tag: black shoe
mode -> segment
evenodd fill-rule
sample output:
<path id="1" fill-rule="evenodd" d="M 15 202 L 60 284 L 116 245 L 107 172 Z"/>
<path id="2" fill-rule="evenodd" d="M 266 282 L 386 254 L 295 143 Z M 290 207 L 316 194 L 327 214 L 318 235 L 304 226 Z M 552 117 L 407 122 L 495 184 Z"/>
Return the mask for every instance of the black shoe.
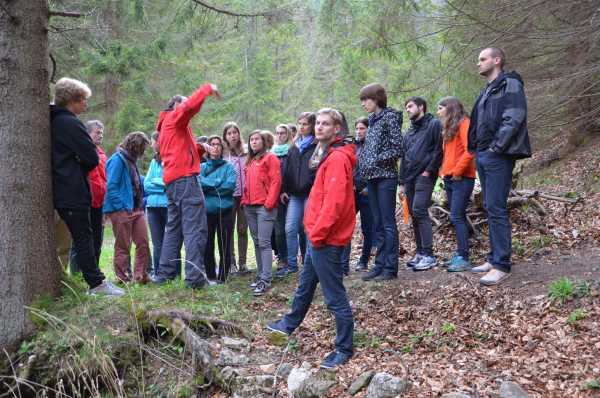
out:
<path id="1" fill-rule="evenodd" d="M 381 274 L 373 279 L 373 280 L 378 282 L 382 281 L 386 281 L 390 280 L 397 279 L 397 276 L 392 274 L 389 274 L 383 273 Z"/>
<path id="2" fill-rule="evenodd" d="M 172 281 L 174 279 L 163 278 L 165 277 L 154 276 L 151 280 L 151 282 L 157 285 L 163 285 L 167 283 Z"/>
<path id="3" fill-rule="evenodd" d="M 334 351 L 326 356 L 325 360 L 321 363 L 320 367 L 324 369 L 333 369 L 348 362 L 351 358 L 351 355 L 344 354 L 338 351 Z"/>
<path id="4" fill-rule="evenodd" d="M 190 289 L 199 290 L 205 287 L 208 283 L 205 279 L 201 280 L 201 281 L 193 283 L 187 283 L 186 282 L 185 287 Z"/>
<path id="5" fill-rule="evenodd" d="M 357 272 L 361 272 L 369 270 L 367 264 L 358 263 L 355 267 L 355 271 Z"/>
<path id="6" fill-rule="evenodd" d="M 362 277 L 362 280 L 365 281 L 369 281 L 374 279 L 380 275 L 382 273 L 379 271 L 372 270 Z"/>
<path id="7" fill-rule="evenodd" d="M 270 283 L 260 280 L 262 281 L 259 281 L 256 287 L 253 291 L 253 295 L 256 297 L 261 296 L 268 292 L 270 289 Z"/>
<path id="8" fill-rule="evenodd" d="M 289 336 L 289 332 L 288 334 L 279 324 L 279 321 L 275 322 L 271 322 L 267 323 L 266 328 L 270 331 L 274 333 L 282 334 L 286 336 Z"/>

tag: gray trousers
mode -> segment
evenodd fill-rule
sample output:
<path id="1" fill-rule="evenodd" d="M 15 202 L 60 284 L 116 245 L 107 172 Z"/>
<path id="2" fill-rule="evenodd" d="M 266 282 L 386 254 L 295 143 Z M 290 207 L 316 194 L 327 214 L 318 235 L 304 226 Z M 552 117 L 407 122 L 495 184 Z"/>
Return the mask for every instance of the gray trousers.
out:
<path id="1" fill-rule="evenodd" d="M 168 200 L 168 216 L 161 254 L 158 278 L 173 279 L 177 276 L 177 265 L 180 260 L 180 251 L 182 240 L 185 246 L 186 253 L 185 268 L 185 282 L 189 285 L 198 285 L 206 280 L 204 261 L 204 256 L 207 239 L 207 222 L 204 195 L 195 175 L 186 177 L 182 177 L 166 185 L 166 192 Z"/>
<path id="2" fill-rule="evenodd" d="M 263 205 L 246 205 L 244 209 L 248 226 L 254 243 L 257 268 L 257 278 L 270 284 L 272 277 L 272 253 L 271 238 L 274 225 L 277 215 L 277 207 L 268 212 Z"/>

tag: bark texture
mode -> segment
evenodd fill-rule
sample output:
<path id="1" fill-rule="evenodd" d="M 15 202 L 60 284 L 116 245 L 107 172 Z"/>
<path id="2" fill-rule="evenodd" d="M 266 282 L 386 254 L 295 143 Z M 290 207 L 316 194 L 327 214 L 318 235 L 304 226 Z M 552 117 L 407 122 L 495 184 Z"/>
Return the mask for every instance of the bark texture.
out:
<path id="1" fill-rule="evenodd" d="M 25 307 L 41 295 L 57 293 L 61 274 L 57 265 L 54 246 L 49 122 L 48 55 L 48 39 L 47 35 L 48 15 L 47 0 L 12 1 L 0 0 L 0 90 L 0 349 L 13 346 L 34 329 Z"/>

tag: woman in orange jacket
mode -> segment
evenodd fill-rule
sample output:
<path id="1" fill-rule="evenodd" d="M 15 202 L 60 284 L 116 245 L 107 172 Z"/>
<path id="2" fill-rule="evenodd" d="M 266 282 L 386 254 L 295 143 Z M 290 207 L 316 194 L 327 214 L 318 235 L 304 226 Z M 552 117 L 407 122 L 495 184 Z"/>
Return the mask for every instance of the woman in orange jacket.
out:
<path id="1" fill-rule="evenodd" d="M 272 276 L 272 268 L 271 237 L 277 214 L 277 205 L 281 187 L 281 176 L 279 159 L 272 153 L 268 152 L 267 143 L 261 130 L 254 130 L 249 137 L 248 155 L 245 168 L 245 184 L 241 203 L 244 208 L 246 218 L 254 244 L 257 268 L 256 281 L 250 285 L 254 288 L 254 296 L 260 296 L 267 292 L 270 287 Z"/>
<path id="2" fill-rule="evenodd" d="M 455 228 L 457 240 L 457 251 L 448 264 L 448 272 L 454 272 L 468 271 L 471 267 L 469 260 L 469 232 L 466 217 L 466 209 L 474 186 L 475 174 L 475 166 L 474 155 L 468 152 L 467 148 L 468 132 L 470 122 L 460 101 L 454 97 L 445 97 L 439 101 L 437 113 L 442 123 L 443 143 L 443 162 L 439 174 L 443 179 L 448 202 L 451 213 L 450 218 Z"/>

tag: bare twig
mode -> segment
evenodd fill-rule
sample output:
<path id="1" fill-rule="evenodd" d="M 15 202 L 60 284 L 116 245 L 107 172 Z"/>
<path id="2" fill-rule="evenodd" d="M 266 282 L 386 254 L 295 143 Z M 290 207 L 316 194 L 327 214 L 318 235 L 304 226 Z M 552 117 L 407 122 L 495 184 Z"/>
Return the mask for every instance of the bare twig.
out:
<path id="1" fill-rule="evenodd" d="M 64 17 L 77 18 L 84 16 L 84 14 L 77 12 L 61 11 L 53 10 L 49 12 L 49 16 L 51 17 L 56 16 Z"/>
<path id="2" fill-rule="evenodd" d="M 271 10 L 258 13 L 246 13 L 236 12 L 229 10 L 217 7 L 207 3 L 206 1 L 200 0 L 191 0 L 194 2 L 202 6 L 203 7 L 213 11 L 219 13 L 235 17 L 268 17 L 273 16 L 280 10 Z"/>

